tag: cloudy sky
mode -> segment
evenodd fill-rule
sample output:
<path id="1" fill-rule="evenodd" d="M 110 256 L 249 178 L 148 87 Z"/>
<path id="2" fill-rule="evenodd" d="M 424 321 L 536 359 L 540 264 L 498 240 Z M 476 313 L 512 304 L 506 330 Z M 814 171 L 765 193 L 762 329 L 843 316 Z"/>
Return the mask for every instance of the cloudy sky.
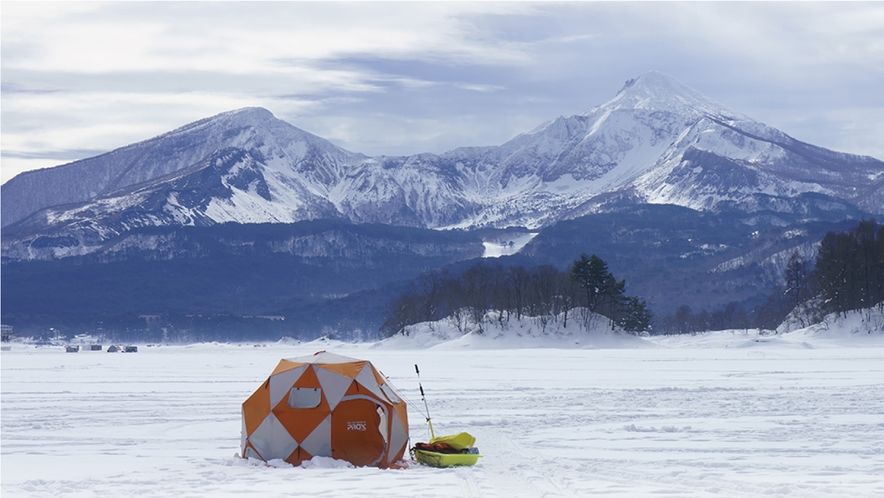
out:
<path id="1" fill-rule="evenodd" d="M 358 153 L 391 155 L 446 151 L 458 146 L 499 144 L 549 119 L 581 112 L 611 99 L 627 80 L 651 70 L 662 71 L 725 105 L 809 143 L 841 151 L 884 157 L 884 3 L 650 2 L 505 3 L 417 2 L 370 3 L 310 2 L 301 3 L 171 2 L 49 3 L 4 1 L 0 7 L 0 42 L 2 183 L 24 170 L 57 165 L 146 139 L 204 117 L 246 106 L 264 106 L 281 119 Z"/>

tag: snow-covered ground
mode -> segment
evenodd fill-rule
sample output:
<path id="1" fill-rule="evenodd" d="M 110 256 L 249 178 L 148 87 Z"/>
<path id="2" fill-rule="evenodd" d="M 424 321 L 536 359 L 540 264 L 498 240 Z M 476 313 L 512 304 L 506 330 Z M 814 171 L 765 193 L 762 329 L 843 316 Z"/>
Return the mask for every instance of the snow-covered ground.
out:
<path id="1" fill-rule="evenodd" d="M 494 240 L 488 240 L 483 242 L 484 249 L 483 258 L 496 258 L 504 256 L 508 256 L 516 254 L 524 248 L 533 238 L 537 236 L 539 232 L 532 232 L 528 233 L 520 233 L 513 236 L 508 236 L 500 237 Z"/>
<path id="2" fill-rule="evenodd" d="M 151 347 L 141 344 L 137 353 L 64 352 L 63 348 L 17 344 L 2 353 L 2 496 L 20 496 L 379 496 L 394 497 L 721 496 L 884 497 L 884 333 L 855 331 L 845 324 L 767 336 L 743 331 L 642 339 L 574 337 L 561 338 L 544 345 L 535 337 L 504 340 L 474 334 L 446 342 L 425 338 L 359 345 L 319 341 L 307 344 L 206 344 Z M 484 455 L 475 468 L 435 469 L 412 464 L 401 470 L 354 468 L 331 459 L 316 459 L 301 468 L 239 459 L 240 405 L 270 373 L 280 358 L 313 353 L 320 348 L 373 361 L 414 405 L 409 410 L 412 443 L 428 439 L 413 365 L 418 362 L 437 434 L 471 431 Z"/>

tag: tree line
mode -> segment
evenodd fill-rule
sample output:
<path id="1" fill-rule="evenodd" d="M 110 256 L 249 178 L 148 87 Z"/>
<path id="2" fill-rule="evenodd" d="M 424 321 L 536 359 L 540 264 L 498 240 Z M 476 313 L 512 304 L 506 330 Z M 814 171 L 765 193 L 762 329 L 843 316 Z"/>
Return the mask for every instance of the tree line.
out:
<path id="1" fill-rule="evenodd" d="M 660 316 L 655 323 L 655 331 L 666 333 L 692 333 L 700 331 L 751 328 L 774 329 L 792 312 L 808 324 L 817 322 L 828 313 L 840 313 L 879 306 L 884 302 L 884 227 L 873 220 L 865 220 L 848 232 L 828 232 L 821 241 L 816 258 L 811 262 L 794 251 L 784 269 L 782 282 L 775 286 L 764 303 L 750 311 L 737 303 L 730 303 L 726 307 L 710 313 L 704 310 L 695 313 L 687 305 L 683 305 L 673 314 Z"/>
<path id="2" fill-rule="evenodd" d="M 880 226 L 873 220 L 861 222 L 855 229 L 845 233 L 830 232 L 822 239 L 817 257 L 812 280 L 816 297 L 820 299 L 822 307 L 828 312 L 841 312 L 872 307 L 884 302 L 884 226 Z"/>
<path id="3" fill-rule="evenodd" d="M 471 324 L 480 326 L 490 312 L 500 322 L 530 318 L 537 320 L 545 328 L 550 323 L 560 323 L 566 328 L 569 320 L 587 328 L 591 326 L 593 320 L 603 317 L 626 331 L 637 332 L 649 330 L 651 315 L 642 299 L 625 295 L 625 280 L 617 280 L 610 272 L 606 263 L 600 257 L 581 254 L 568 271 L 562 271 L 548 264 L 532 267 L 494 265 L 480 262 L 457 274 L 445 270 L 429 271 L 411 282 L 407 290 L 389 302 L 379 335 L 385 337 L 404 332 L 409 325 L 450 318 L 462 332 Z"/>

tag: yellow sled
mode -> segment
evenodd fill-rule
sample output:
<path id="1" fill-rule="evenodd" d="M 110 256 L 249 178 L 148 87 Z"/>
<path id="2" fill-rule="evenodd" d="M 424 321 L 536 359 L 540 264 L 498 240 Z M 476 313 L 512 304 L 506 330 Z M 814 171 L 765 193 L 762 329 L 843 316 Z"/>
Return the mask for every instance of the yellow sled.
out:
<path id="1" fill-rule="evenodd" d="M 414 457 L 419 463 L 435 467 L 472 466 L 476 464 L 478 459 L 482 456 L 474 446 L 475 438 L 466 432 L 462 432 L 458 434 L 431 438 L 430 444 L 418 443 L 412 449 Z M 441 451 L 435 451 L 433 447 L 437 448 Z"/>
<path id="2" fill-rule="evenodd" d="M 439 467 L 470 466 L 475 465 L 480 456 L 478 448 L 474 447 L 475 437 L 465 432 L 447 436 L 435 437 L 423 386 L 419 383 L 421 397 L 424 403 L 426 411 L 426 420 L 428 424 L 430 433 L 430 443 L 417 442 L 411 450 L 412 455 L 418 462 L 428 466 Z M 414 364 L 416 373 L 420 379 L 420 372 L 417 364 Z"/>

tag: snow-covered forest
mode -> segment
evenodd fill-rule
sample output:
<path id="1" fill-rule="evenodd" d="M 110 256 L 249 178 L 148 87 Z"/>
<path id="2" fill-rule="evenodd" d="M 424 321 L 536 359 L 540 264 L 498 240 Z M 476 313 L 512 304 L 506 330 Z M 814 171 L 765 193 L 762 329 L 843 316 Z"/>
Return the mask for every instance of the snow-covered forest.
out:
<path id="1" fill-rule="evenodd" d="M 775 286 L 765 302 L 751 309 L 735 301 L 720 309 L 694 311 L 686 303 L 673 313 L 653 317 L 642 299 L 626 294 L 626 281 L 617 279 L 608 269 L 607 263 L 597 256 L 582 254 L 566 272 L 548 265 L 529 267 L 478 263 L 455 275 L 447 271 L 430 271 L 413 280 L 408 290 L 388 302 L 386 320 L 381 330 L 382 337 L 406 333 L 416 324 L 447 319 L 462 331 L 470 326 L 481 328 L 496 319 L 504 330 L 511 318 L 521 319 L 527 317 L 543 324 L 552 323 L 567 329 L 569 316 L 574 327 L 591 328 L 593 318 L 600 317 L 621 330 L 633 333 L 672 334 L 696 333 L 712 330 L 745 329 L 774 330 L 790 316 L 806 325 L 818 323 L 829 313 L 840 313 L 879 306 L 884 302 L 884 227 L 870 219 L 845 232 L 828 232 L 820 243 L 816 258 L 811 262 L 794 251 L 785 265 L 779 285 Z"/>

